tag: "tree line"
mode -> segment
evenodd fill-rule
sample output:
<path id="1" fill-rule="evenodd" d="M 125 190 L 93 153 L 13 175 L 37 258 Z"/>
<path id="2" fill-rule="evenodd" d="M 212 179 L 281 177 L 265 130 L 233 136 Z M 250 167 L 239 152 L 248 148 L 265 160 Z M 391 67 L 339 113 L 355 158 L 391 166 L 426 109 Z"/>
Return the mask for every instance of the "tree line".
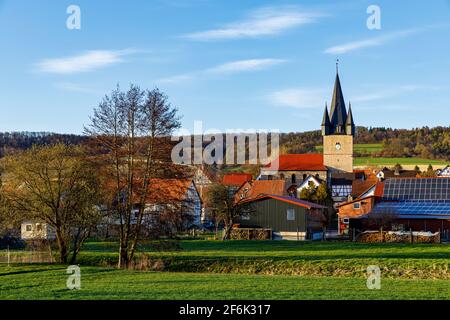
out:
<path id="1" fill-rule="evenodd" d="M 355 156 L 392 157 L 417 157 L 429 159 L 437 159 L 450 160 L 450 127 L 437 126 L 432 128 L 428 127 L 409 129 L 397 129 L 380 127 L 376 128 L 357 127 L 357 132 L 355 136 L 354 144 L 381 144 L 380 151 L 371 152 L 355 151 Z M 18 150 L 25 150 L 30 148 L 34 145 L 49 145 L 57 143 L 74 144 L 78 144 L 86 142 L 89 137 L 85 135 L 65 134 L 61 134 L 42 132 L 6 132 L 0 134 L 0 157 Z M 280 153 L 310 153 L 317 152 L 316 147 L 322 144 L 322 136 L 320 130 L 315 131 L 282 133 L 280 136 Z"/>
<path id="2" fill-rule="evenodd" d="M 60 134 L 48 132 L 0 132 L 0 157 L 4 156 L 15 151 L 22 150 L 30 149 L 34 145 L 51 145 L 59 143 L 70 144 L 79 144 L 87 140 L 87 136 L 72 134 Z"/>
<path id="3" fill-rule="evenodd" d="M 417 157 L 429 159 L 437 159 L 450 160 L 450 127 L 437 126 L 432 128 L 428 127 L 409 129 L 397 129 L 380 127 L 376 128 L 357 127 L 354 144 L 382 144 L 381 151 L 366 153 L 359 151 L 355 151 L 355 156 L 392 157 Z M 322 144 L 322 136 L 320 130 L 301 133 L 287 133 L 281 134 L 280 144 L 282 149 L 280 153 L 306 153 L 317 152 L 315 147 Z"/>

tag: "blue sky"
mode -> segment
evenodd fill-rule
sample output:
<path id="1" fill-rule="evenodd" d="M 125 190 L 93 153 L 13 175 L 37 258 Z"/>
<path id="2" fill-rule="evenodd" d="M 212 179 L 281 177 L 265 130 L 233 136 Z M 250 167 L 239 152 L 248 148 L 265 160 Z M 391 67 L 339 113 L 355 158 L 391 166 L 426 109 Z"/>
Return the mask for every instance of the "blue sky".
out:
<path id="1" fill-rule="evenodd" d="M 158 87 L 167 94 L 183 116 L 183 127 L 192 129 L 195 120 L 202 120 L 204 128 L 229 129 L 278 129 L 283 132 L 319 129 L 325 102 L 330 103 L 335 73 L 335 59 L 340 58 L 340 75 L 346 102 L 351 101 L 356 125 L 407 128 L 450 124 L 450 0 L 420 1 L 326 1 L 186 0 L 112 1 L 100 0 L 42 1 L 0 0 L 0 131 L 48 131 L 64 133 L 80 133 L 88 122 L 94 106 L 119 83 L 124 88 L 133 82 L 144 88 Z M 72 3 L 81 8 L 81 30 L 66 29 L 67 8 Z M 368 6 L 373 4 L 381 7 L 381 30 L 369 30 L 366 25 Z"/>

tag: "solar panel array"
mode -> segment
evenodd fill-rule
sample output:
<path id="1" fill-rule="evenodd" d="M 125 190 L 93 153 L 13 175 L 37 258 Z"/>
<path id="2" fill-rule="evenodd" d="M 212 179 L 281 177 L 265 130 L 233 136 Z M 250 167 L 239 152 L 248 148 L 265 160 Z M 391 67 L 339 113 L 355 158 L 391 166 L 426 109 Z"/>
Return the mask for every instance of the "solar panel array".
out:
<path id="1" fill-rule="evenodd" d="M 406 215 L 410 216 L 411 215 L 436 215 L 434 216 L 449 215 L 450 217 L 450 202 L 433 202 L 405 201 L 398 202 L 382 202 L 376 205 L 372 212 L 372 213 L 379 214 Z"/>
<path id="2" fill-rule="evenodd" d="M 450 178 L 394 178 L 392 179 L 387 179 L 384 183 L 384 187 L 383 200 L 398 200 L 421 201 L 444 202 L 450 202 Z"/>

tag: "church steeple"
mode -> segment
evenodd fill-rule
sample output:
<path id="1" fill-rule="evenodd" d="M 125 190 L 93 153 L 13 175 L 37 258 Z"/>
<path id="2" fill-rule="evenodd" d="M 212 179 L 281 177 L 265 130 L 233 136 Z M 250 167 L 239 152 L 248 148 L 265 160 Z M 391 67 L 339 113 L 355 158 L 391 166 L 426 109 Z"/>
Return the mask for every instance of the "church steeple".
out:
<path id="1" fill-rule="evenodd" d="M 325 103 L 325 107 L 322 124 L 321 126 L 322 128 L 322 136 L 327 135 L 330 133 L 330 129 L 331 125 L 329 116 L 328 112 L 327 103 Z"/>
<path id="2" fill-rule="evenodd" d="M 336 65 L 336 76 L 331 106 L 329 115 L 326 106 L 322 123 L 323 147 L 323 163 L 328 169 L 332 176 L 338 172 L 353 172 L 353 144 L 355 129 L 352 112 L 350 103 L 348 113 L 345 103 L 339 77 L 338 62 Z"/>
<path id="3" fill-rule="evenodd" d="M 329 133 L 336 134 L 345 134 L 345 126 L 347 118 L 346 108 L 341 86 L 338 72 L 337 71 L 335 82 L 332 100 L 330 112 L 331 132 Z"/>

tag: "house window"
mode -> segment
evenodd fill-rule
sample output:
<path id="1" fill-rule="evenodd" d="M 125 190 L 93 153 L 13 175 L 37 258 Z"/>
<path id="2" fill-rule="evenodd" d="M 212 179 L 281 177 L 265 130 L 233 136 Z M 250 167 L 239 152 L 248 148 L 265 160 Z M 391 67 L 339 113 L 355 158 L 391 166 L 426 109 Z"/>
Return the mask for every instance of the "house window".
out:
<path id="1" fill-rule="evenodd" d="M 246 221 L 250 220 L 250 215 L 247 213 L 243 213 L 241 216 L 241 220 L 248 220 Z"/>
<path id="2" fill-rule="evenodd" d="M 354 203 L 353 205 L 353 209 L 360 209 L 361 207 L 360 203 Z"/>
<path id="3" fill-rule="evenodd" d="M 250 210 L 246 209 L 245 209 L 243 210 L 242 211 L 240 217 L 241 220 L 250 220 Z"/>
<path id="4" fill-rule="evenodd" d="M 37 224 L 36 226 L 36 230 L 39 232 L 43 231 L 42 230 L 42 225 L 41 224 Z"/>
<path id="5" fill-rule="evenodd" d="M 296 175 L 294 174 L 292 174 L 291 178 L 291 182 L 294 183 L 296 183 Z"/>
<path id="6" fill-rule="evenodd" d="M 290 221 L 294 221 L 295 219 L 295 210 L 293 209 L 287 209 L 287 220 Z"/>
<path id="7" fill-rule="evenodd" d="M 345 224 L 349 224 L 349 218 L 343 218 L 343 223 Z"/>
<path id="8" fill-rule="evenodd" d="M 32 230 L 32 225 L 28 224 L 27 226 L 26 224 L 26 230 L 27 232 L 31 232 Z"/>

